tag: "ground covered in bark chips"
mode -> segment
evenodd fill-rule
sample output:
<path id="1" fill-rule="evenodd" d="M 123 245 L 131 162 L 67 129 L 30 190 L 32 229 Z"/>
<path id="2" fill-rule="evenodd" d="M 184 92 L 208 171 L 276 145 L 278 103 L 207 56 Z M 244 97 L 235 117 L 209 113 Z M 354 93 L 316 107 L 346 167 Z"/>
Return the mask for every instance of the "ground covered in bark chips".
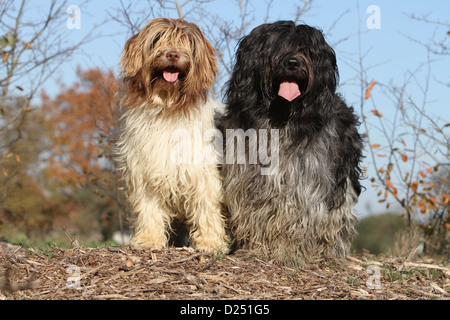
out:
<path id="1" fill-rule="evenodd" d="M 280 266 L 242 252 L 224 256 L 214 256 L 201 254 L 190 248 L 173 248 L 161 250 L 141 250 L 130 247 L 84 248 L 63 249 L 56 247 L 49 249 L 27 249 L 2 242 L 0 246 L 0 300 L 53 300 L 57 299 L 116 300 L 131 299 L 182 300 L 254 300 L 287 300 L 298 299 L 311 300 L 324 299 L 347 300 L 369 300 L 450 299 L 450 268 L 425 259 L 379 257 L 370 255 L 350 256 L 344 261 L 327 261 L 314 265 L 295 264 L 290 266 Z"/>

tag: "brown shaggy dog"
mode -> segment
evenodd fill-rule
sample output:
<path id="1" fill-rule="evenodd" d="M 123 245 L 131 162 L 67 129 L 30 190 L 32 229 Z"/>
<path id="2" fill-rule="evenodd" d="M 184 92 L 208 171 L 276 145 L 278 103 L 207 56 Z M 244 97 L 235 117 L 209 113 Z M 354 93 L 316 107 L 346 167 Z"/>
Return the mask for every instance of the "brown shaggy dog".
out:
<path id="1" fill-rule="evenodd" d="M 134 235 L 132 241 L 133 245 L 155 248 L 165 248 L 173 231 L 174 219 L 189 228 L 190 240 L 196 249 L 207 252 L 218 250 L 227 251 L 227 239 L 224 218 L 222 214 L 222 194 L 220 174 L 217 167 L 215 151 L 210 139 L 204 138 L 210 130 L 215 130 L 213 117 L 217 103 L 208 96 L 208 89 L 212 86 L 218 69 L 214 50 L 197 25 L 180 20 L 161 18 L 152 20 L 137 34 L 131 37 L 126 43 L 121 61 L 124 90 L 120 105 L 126 110 L 122 117 L 120 135 L 116 150 L 117 166 L 126 184 L 128 199 L 133 211 L 137 216 Z"/>

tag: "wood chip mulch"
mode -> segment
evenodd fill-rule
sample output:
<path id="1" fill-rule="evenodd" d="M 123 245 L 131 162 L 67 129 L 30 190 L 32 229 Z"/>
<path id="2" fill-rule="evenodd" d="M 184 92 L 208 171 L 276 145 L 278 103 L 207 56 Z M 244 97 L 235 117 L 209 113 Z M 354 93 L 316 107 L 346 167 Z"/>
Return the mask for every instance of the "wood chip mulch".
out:
<path id="1" fill-rule="evenodd" d="M 190 248 L 172 248 L 161 250 L 140 250 L 128 246 L 100 248 L 84 248 L 62 249 L 54 246 L 51 250 L 29 249 L 1 242 L 0 249 L 0 300 L 139 300 L 143 299 L 160 300 L 295 300 L 321 300 L 325 299 L 342 300 L 450 300 L 450 269 L 429 260 L 411 260 L 372 255 L 350 256 L 344 261 L 326 261 L 316 265 L 282 266 L 243 253 L 216 257 L 199 253 Z"/>

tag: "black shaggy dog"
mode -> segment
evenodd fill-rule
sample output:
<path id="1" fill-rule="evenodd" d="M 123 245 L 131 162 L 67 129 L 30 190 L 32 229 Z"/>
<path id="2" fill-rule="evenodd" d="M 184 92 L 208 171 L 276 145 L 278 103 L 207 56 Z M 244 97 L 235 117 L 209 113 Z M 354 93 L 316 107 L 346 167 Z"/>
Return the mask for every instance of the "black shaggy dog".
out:
<path id="1" fill-rule="evenodd" d="M 357 220 L 353 208 L 361 191 L 360 179 L 361 171 L 359 166 L 362 155 L 362 136 L 357 132 L 358 121 L 352 108 L 348 107 L 336 91 L 338 76 L 335 53 L 325 40 L 321 30 L 305 25 L 296 25 L 290 21 L 281 21 L 271 24 L 265 24 L 258 27 L 240 41 L 233 73 L 226 90 L 226 111 L 219 121 L 219 126 L 226 137 L 225 159 L 222 170 L 226 201 L 230 217 L 230 227 L 238 248 L 260 251 L 279 262 L 301 258 L 310 261 L 326 257 L 345 257 L 356 233 L 354 227 Z M 245 155 L 239 154 L 239 148 L 233 148 L 245 139 Z M 272 168 L 269 173 L 263 172 L 270 154 Z M 254 161 L 251 153 L 257 149 L 259 161 Z"/>

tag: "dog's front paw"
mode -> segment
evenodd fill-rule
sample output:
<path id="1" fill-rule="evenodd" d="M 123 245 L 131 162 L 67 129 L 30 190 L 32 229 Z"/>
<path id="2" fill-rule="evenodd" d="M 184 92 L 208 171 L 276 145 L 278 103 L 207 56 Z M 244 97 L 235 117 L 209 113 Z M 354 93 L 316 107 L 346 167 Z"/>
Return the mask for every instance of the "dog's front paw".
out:
<path id="1" fill-rule="evenodd" d="M 140 235 L 142 236 L 134 236 L 131 241 L 131 245 L 136 247 L 148 249 L 162 249 L 167 247 L 167 243 L 166 239 L 155 239 L 150 237 L 144 236 Z"/>
<path id="2" fill-rule="evenodd" d="M 226 240 L 227 239 L 218 239 L 214 240 L 210 239 L 203 239 L 199 238 L 193 241 L 194 248 L 198 251 L 213 254 L 222 254 L 224 255 L 229 253 L 229 246 Z"/>

